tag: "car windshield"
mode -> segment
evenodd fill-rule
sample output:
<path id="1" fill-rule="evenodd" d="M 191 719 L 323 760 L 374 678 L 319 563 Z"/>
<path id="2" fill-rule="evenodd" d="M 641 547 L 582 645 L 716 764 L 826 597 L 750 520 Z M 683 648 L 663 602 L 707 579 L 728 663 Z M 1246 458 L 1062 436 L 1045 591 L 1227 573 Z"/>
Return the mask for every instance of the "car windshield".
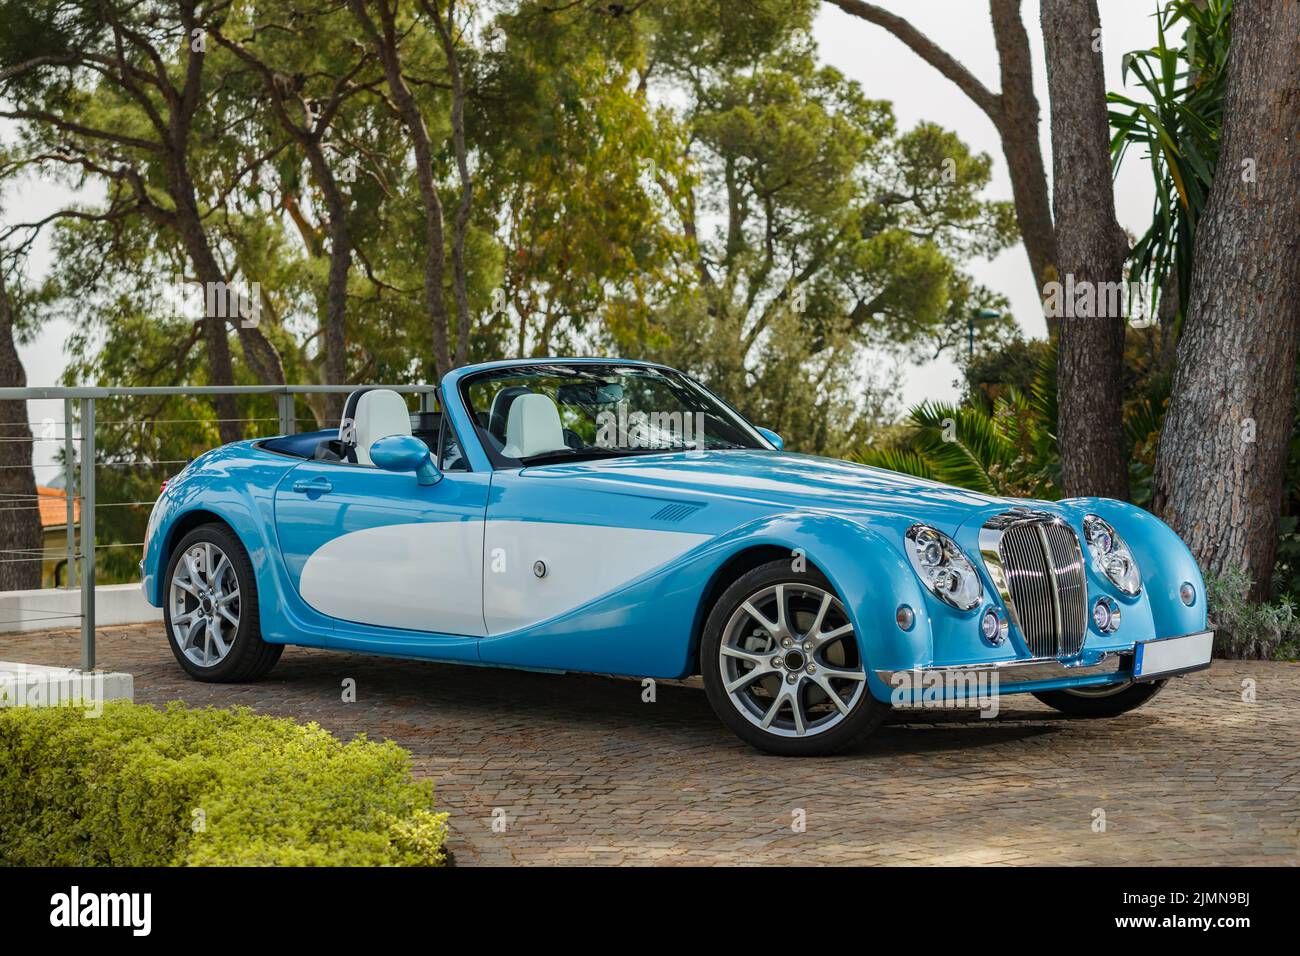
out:
<path id="1" fill-rule="evenodd" d="M 501 367 L 465 377 L 460 390 L 488 453 L 497 467 L 506 468 L 545 463 L 681 451 L 727 449 L 768 449 L 772 448 L 741 416 L 706 389 L 680 373 L 652 366 L 577 363 Z"/>

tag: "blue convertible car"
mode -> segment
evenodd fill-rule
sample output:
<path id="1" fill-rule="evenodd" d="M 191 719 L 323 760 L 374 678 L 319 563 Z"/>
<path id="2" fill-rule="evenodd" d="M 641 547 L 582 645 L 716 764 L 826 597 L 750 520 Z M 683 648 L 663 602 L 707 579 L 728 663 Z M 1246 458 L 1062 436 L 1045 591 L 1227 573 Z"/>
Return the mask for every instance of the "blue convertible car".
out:
<path id="1" fill-rule="evenodd" d="M 1028 502 L 996 498 L 856 464 L 785 452 L 777 434 L 755 426 L 691 378 L 663 366 L 619 360 L 547 359 L 477 365 L 452 371 L 441 382 L 437 411 L 411 414 L 400 394 L 363 388 L 349 397 L 339 430 L 235 443 L 207 452 L 167 484 L 151 515 L 143 564 L 144 594 L 165 613 L 166 632 L 181 668 L 200 681 L 247 681 L 266 674 L 286 643 L 468 664 L 669 678 L 700 674 L 717 715 L 741 738 L 762 749 L 791 755 L 836 752 L 871 734 L 891 708 L 1027 691 L 1068 715 L 1113 716 L 1145 703 L 1171 675 L 1209 666 L 1211 642 L 1201 574 L 1182 540 L 1154 516 L 1121 501 L 1098 499 Z"/>

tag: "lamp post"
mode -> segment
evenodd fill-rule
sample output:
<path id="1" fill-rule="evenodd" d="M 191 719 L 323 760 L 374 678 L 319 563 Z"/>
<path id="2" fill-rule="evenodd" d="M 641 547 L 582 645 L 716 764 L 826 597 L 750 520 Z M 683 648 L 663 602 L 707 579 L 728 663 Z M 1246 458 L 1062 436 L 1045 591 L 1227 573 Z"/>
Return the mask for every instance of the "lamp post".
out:
<path id="1" fill-rule="evenodd" d="M 975 325 L 976 320 L 986 320 L 999 318 L 1001 314 L 999 311 L 985 308 L 981 308 L 972 311 L 968 321 L 968 360 L 973 360 L 974 339 Z"/>

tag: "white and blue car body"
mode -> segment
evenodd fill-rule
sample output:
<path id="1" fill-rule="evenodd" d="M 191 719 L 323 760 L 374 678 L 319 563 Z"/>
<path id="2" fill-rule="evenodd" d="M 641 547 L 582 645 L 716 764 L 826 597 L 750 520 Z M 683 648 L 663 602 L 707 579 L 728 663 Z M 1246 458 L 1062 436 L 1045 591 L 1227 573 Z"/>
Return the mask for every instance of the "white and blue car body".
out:
<path id="1" fill-rule="evenodd" d="M 234 443 L 209 451 L 168 482 L 151 515 L 142 566 L 144 595 L 165 612 L 168 637 L 182 667 L 199 680 L 246 680 L 266 672 L 287 644 L 447 662 L 674 679 L 701 673 L 718 716 L 749 743 L 782 754 L 825 753 L 855 743 L 876 727 L 893 704 L 923 704 L 923 690 L 943 685 L 945 694 L 1031 692 L 1069 714 L 1114 715 L 1144 702 L 1169 676 L 1208 666 L 1211 646 L 1201 573 L 1183 541 L 1155 516 L 1124 502 L 1089 498 L 1050 502 L 997 498 L 871 467 L 784 451 L 779 437 L 750 423 L 696 382 L 660 365 L 606 359 L 541 359 L 476 365 L 451 371 L 440 383 L 439 413 L 412 416 L 398 394 L 378 388 L 352 394 L 340 430 Z"/>

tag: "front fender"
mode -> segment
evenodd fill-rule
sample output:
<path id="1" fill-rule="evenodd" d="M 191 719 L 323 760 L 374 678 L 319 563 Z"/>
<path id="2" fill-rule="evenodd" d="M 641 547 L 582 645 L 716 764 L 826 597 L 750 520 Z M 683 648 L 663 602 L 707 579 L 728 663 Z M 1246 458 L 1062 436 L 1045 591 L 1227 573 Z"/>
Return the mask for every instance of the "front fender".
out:
<path id="1" fill-rule="evenodd" d="M 258 590 L 262 635 L 268 641 L 319 645 L 318 631 L 329 628 L 329 622 L 313 612 L 304 615 L 292 613 L 303 609 L 288 581 L 275 537 L 274 500 L 276 486 L 298 461 L 260 450 L 249 441 L 217 448 L 204 454 L 168 483 L 151 514 L 142 565 L 142 590 L 150 604 L 161 607 L 164 600 L 164 578 L 172 550 L 187 531 L 211 517 L 227 524 L 243 544 L 252 565 Z"/>
<path id="2" fill-rule="evenodd" d="M 1081 518 L 1084 513 L 1095 513 L 1112 525 L 1131 550 L 1142 573 L 1142 593 L 1149 607 L 1155 638 L 1173 637 L 1206 629 L 1207 611 L 1204 580 L 1195 558 L 1177 533 L 1157 517 L 1142 509 L 1122 501 L 1092 497 L 1065 500 L 1060 503 L 1076 510 Z M 1190 607 L 1184 604 L 1179 594 L 1183 582 L 1192 584 L 1196 597 Z"/>
<path id="3" fill-rule="evenodd" d="M 844 602 L 856 634 L 873 696 L 882 701 L 889 700 L 889 688 L 876 677 L 875 671 L 906 669 L 933 659 L 934 629 L 944 624 L 939 618 L 944 612 L 922 587 L 900 549 L 905 531 L 913 522 L 902 517 L 873 517 L 874 527 L 852 517 L 819 513 L 790 513 L 761 518 L 718 538 L 709 546 L 719 557 L 718 566 L 741 551 L 757 546 L 775 546 L 790 550 L 792 563 L 801 557 L 824 573 Z M 906 604 L 916 613 L 912 628 L 903 631 L 895 621 L 899 605 Z"/>

